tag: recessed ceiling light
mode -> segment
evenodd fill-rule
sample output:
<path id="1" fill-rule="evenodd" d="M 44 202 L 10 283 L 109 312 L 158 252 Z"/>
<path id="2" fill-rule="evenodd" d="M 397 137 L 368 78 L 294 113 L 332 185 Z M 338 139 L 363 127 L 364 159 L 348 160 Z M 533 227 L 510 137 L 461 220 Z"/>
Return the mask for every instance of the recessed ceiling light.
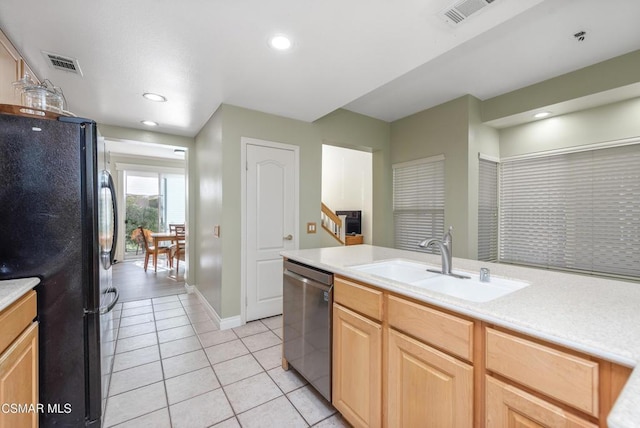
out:
<path id="1" fill-rule="evenodd" d="M 541 112 L 534 114 L 534 118 L 543 118 L 548 116 L 551 115 L 551 112 L 547 111 L 542 111 L 544 112 Z"/>
<path id="2" fill-rule="evenodd" d="M 158 126 L 158 123 L 150 120 L 145 120 L 141 121 L 141 123 L 147 126 L 153 126 L 151 127 Z"/>
<path id="3" fill-rule="evenodd" d="M 269 44 L 273 49 L 280 50 L 287 50 L 291 48 L 292 43 L 290 39 L 286 36 L 281 34 L 277 34 L 270 38 L 269 43 Z"/>
<path id="4" fill-rule="evenodd" d="M 159 102 L 165 102 L 167 101 L 166 97 L 163 96 L 159 94 L 153 93 L 143 93 L 143 97 L 149 100 Z"/>

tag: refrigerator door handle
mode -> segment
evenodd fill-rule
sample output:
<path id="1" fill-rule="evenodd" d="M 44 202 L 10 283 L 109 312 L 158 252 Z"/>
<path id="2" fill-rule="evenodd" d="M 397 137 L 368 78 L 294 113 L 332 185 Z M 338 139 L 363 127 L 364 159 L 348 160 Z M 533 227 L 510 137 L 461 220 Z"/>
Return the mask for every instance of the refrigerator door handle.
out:
<path id="1" fill-rule="evenodd" d="M 103 294 L 111 294 L 111 293 L 115 294 L 115 295 L 111 302 L 107 305 L 100 308 L 99 310 L 100 316 L 109 312 L 114 308 L 117 303 L 119 299 L 119 293 L 117 289 L 117 287 L 111 287 L 107 289 L 106 289 Z"/>
<path id="2" fill-rule="evenodd" d="M 111 193 L 111 197 L 113 213 L 113 219 L 114 223 L 113 228 L 113 234 L 112 245 L 109 257 L 110 257 L 110 264 L 113 264 L 117 245 L 118 229 L 118 209 L 117 205 L 116 192 L 114 182 L 111 175 L 107 172 L 108 180 L 108 187 Z"/>

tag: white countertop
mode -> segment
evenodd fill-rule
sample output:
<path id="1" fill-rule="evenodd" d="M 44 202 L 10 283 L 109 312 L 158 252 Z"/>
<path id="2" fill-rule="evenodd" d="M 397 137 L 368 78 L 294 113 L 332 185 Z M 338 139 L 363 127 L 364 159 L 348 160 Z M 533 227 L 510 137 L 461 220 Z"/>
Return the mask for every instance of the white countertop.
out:
<path id="1" fill-rule="evenodd" d="M 23 278 L 19 279 L 12 279 L 0 281 L 0 311 L 2 311 L 9 307 L 14 302 L 26 294 L 27 292 L 40 283 L 40 279 L 36 278 Z"/>
<path id="2" fill-rule="evenodd" d="M 0 311 L 2 311 L 20 298 L 30 290 L 39 284 L 40 280 L 37 278 L 23 278 L 25 279 L 4 280 L 0 281 Z"/>
<path id="3" fill-rule="evenodd" d="M 437 266 L 442 265 L 440 256 L 367 245 L 357 245 L 281 252 L 285 257 L 358 280 L 444 308 L 536 337 L 629 367 L 635 367 L 640 359 L 640 283 L 611 280 L 588 276 L 453 258 L 453 268 L 457 271 L 465 271 L 477 274 L 482 266 L 489 268 L 492 276 L 527 281 L 530 286 L 484 304 L 463 300 L 351 269 L 351 266 L 398 258 L 413 260 Z M 635 428 L 640 418 L 640 367 L 633 372 L 608 418 L 609 426 L 613 428 Z"/>

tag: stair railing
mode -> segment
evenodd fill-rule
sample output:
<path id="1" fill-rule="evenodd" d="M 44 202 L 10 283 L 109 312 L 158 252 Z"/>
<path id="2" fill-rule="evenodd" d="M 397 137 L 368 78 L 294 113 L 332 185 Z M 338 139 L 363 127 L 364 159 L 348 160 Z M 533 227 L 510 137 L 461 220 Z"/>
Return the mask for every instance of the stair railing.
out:
<path id="1" fill-rule="evenodd" d="M 345 229 L 344 225 L 345 223 L 346 215 L 337 216 L 332 210 L 323 203 L 321 203 L 321 226 L 339 242 L 343 245 L 345 245 Z"/>

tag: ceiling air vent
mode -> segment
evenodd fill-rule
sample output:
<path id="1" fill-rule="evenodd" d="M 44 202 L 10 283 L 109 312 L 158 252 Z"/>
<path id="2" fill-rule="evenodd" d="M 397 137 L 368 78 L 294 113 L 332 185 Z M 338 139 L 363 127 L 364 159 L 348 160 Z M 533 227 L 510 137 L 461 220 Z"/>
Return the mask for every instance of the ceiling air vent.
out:
<path id="1" fill-rule="evenodd" d="M 442 10 L 440 14 L 448 23 L 456 25 L 468 18 L 475 13 L 494 2 L 494 0 L 460 0 L 462 1 L 457 1 L 452 5 Z"/>
<path id="2" fill-rule="evenodd" d="M 48 52 L 43 51 L 43 53 L 48 62 L 53 68 L 77 74 L 82 76 L 82 72 L 79 65 L 78 61 L 76 59 Z"/>

